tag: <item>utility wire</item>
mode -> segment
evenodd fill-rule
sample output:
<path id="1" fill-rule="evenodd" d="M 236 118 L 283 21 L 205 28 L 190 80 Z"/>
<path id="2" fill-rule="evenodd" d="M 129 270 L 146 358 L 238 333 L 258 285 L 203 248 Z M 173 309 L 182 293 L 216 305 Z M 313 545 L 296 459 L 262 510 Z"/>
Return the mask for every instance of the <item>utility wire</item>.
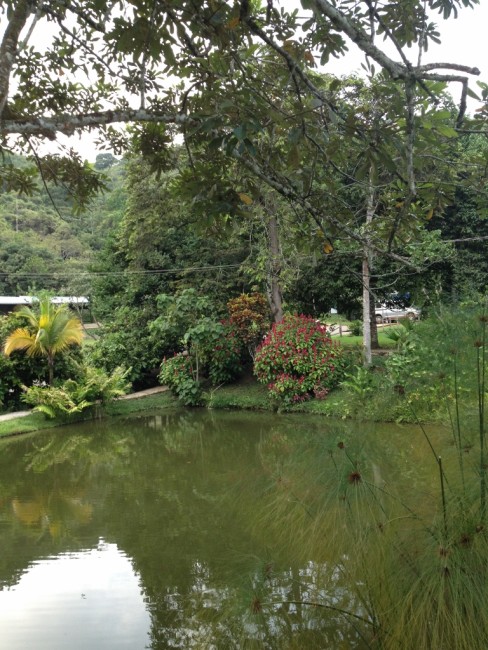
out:
<path id="1" fill-rule="evenodd" d="M 180 268 L 164 269 L 144 270 L 102 271 L 98 272 L 84 271 L 58 271 L 46 273 L 19 272 L 15 271 L 9 272 L 0 272 L 0 277 L 6 277 L 10 276 L 21 277 L 51 277 L 55 278 L 60 276 L 67 277 L 72 276 L 81 278 L 88 277 L 122 276 L 131 275 L 158 275 L 194 272 L 218 271 L 230 268 L 239 268 L 242 264 L 228 264 L 227 265 L 209 266 Z"/>

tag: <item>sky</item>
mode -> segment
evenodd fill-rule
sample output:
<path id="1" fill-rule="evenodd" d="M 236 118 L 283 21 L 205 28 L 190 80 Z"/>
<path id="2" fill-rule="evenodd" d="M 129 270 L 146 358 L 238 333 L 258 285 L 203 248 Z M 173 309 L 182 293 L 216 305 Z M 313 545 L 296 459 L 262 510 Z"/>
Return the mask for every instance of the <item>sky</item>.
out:
<path id="1" fill-rule="evenodd" d="M 486 26 L 488 22 L 488 0 L 480 0 L 480 4 L 474 9 L 463 8 L 458 14 L 458 18 L 445 21 L 440 14 L 432 14 L 432 21 L 437 23 L 442 41 L 441 45 L 432 44 L 423 59 L 425 63 L 434 61 L 455 62 L 479 68 L 488 82 L 488 59 L 486 51 Z M 354 44 L 351 42 L 350 54 L 343 59 L 332 62 L 328 71 L 338 74 L 347 74 L 351 72 L 351 68 L 360 68 L 363 57 Z M 275 0 L 279 6 L 289 9 L 298 7 L 300 16 L 302 11 L 299 0 Z M 412 49 L 412 60 L 416 60 L 416 51 Z M 381 47 L 381 39 L 376 43 Z"/>
<path id="2" fill-rule="evenodd" d="M 486 27 L 488 23 L 488 0 L 480 0 L 480 4 L 475 9 L 463 9 L 459 11 L 458 18 L 444 21 L 439 13 L 431 17 L 438 25 L 442 41 L 441 45 L 430 44 L 429 51 L 423 55 L 423 63 L 436 62 L 453 62 L 479 68 L 481 72 L 479 79 L 488 83 L 488 60 L 486 42 Z M 364 60 L 364 56 L 352 42 L 350 52 L 340 59 L 332 59 L 323 71 L 341 76 L 354 72 L 362 74 L 361 64 Z M 70 138 L 59 138 L 67 147 L 72 147 L 88 160 L 94 161 L 97 153 L 94 144 L 95 136 L 84 134 L 81 139 L 77 136 Z M 297 8 L 300 15 L 306 15 L 302 9 L 299 0 L 275 0 L 275 6 L 291 9 Z M 460 93 L 459 84 L 454 84 L 451 90 L 453 97 L 457 100 Z M 468 100 L 468 111 L 475 109 L 477 104 L 474 100 Z M 416 51 L 412 48 L 411 58 L 414 63 L 417 57 Z M 397 61 L 399 57 L 393 52 L 389 51 L 389 55 Z M 474 78 L 470 85 L 476 92 L 476 82 Z M 380 48 L 383 44 L 379 39 L 377 43 Z"/>

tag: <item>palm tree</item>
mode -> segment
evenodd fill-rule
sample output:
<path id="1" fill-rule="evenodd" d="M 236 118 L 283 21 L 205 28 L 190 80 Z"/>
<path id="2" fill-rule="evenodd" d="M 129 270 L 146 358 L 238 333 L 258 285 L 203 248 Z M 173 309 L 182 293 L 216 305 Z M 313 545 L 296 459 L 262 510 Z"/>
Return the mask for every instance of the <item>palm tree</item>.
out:
<path id="1" fill-rule="evenodd" d="M 49 374 L 49 384 L 53 383 L 54 367 L 54 358 L 57 353 L 62 351 L 71 345 L 80 344 L 83 338 L 82 324 L 78 318 L 71 316 L 66 305 L 53 305 L 48 297 L 44 297 L 39 300 L 39 312 L 25 306 L 20 308 L 17 313 L 28 320 L 30 326 L 23 328 L 19 328 L 14 331 L 5 339 L 4 352 L 7 357 L 16 350 L 25 350 L 28 356 L 43 356 L 47 358 Z"/>

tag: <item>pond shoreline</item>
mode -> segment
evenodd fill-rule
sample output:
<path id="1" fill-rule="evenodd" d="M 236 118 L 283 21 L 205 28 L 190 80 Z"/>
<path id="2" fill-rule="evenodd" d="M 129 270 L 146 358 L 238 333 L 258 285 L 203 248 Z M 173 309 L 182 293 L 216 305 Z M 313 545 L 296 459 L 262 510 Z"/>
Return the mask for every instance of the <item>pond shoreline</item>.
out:
<path id="1" fill-rule="evenodd" d="M 99 409 L 96 415 L 92 413 L 76 417 L 47 419 L 43 414 L 30 411 L 22 411 L 0 415 L 0 439 L 26 434 L 33 433 L 40 430 L 49 429 L 99 418 L 117 416 L 150 409 L 174 407 L 178 405 L 177 401 L 163 385 L 123 396 L 117 400 L 104 406 L 103 409 Z"/>
<path id="2" fill-rule="evenodd" d="M 325 418 L 356 420 L 376 422 L 399 422 L 393 418 L 383 417 L 361 417 L 356 413 L 351 413 L 347 406 L 347 395 L 340 390 L 335 390 L 325 399 L 314 399 L 291 406 L 278 407 L 275 403 L 270 402 L 266 387 L 248 377 L 235 384 L 226 385 L 207 392 L 202 407 L 211 410 L 233 410 L 289 413 L 309 415 L 318 415 Z M 42 413 L 25 412 L 11 413 L 0 417 L 0 439 L 101 418 L 122 416 L 137 412 L 157 409 L 184 408 L 181 403 L 166 387 L 160 386 L 129 394 L 98 408 L 96 412 L 92 411 L 66 418 L 47 419 Z M 438 417 L 427 421 L 422 419 L 421 424 L 438 424 L 442 423 Z M 404 417 L 401 421 L 404 425 L 412 422 Z M 414 419 L 414 423 L 418 424 L 418 419 Z"/>

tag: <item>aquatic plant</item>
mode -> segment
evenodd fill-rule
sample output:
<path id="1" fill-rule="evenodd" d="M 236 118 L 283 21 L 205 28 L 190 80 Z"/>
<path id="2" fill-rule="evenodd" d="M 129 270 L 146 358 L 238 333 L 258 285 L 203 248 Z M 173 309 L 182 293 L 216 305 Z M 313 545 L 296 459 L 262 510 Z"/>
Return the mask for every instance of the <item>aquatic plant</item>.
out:
<path id="1" fill-rule="evenodd" d="M 486 331 L 488 319 L 484 309 L 440 315 L 437 324 L 438 337 L 422 369 L 418 364 L 411 382 L 405 386 L 404 401 L 416 420 L 415 401 L 408 398 L 416 382 L 436 382 L 438 395 L 444 394 L 446 412 L 450 415 L 450 427 L 433 430 L 418 422 L 417 433 L 402 435 L 401 430 L 377 442 L 358 433 L 339 433 L 333 441 L 314 435 L 292 440 L 277 434 L 261 443 L 262 462 L 268 476 L 255 532 L 281 538 L 284 547 L 292 548 L 303 561 L 317 563 L 316 589 L 295 602 L 313 610 L 318 627 L 324 619 L 340 617 L 345 630 L 357 632 L 356 644 L 348 647 L 400 650 L 419 648 L 482 650 L 488 646 L 488 563 L 486 423 L 485 408 L 486 386 Z M 259 615 L 272 613 L 275 607 L 288 607 L 292 598 L 267 597 L 264 582 L 254 596 L 259 599 Z M 381 465 L 375 444 L 387 449 L 387 461 Z"/>

